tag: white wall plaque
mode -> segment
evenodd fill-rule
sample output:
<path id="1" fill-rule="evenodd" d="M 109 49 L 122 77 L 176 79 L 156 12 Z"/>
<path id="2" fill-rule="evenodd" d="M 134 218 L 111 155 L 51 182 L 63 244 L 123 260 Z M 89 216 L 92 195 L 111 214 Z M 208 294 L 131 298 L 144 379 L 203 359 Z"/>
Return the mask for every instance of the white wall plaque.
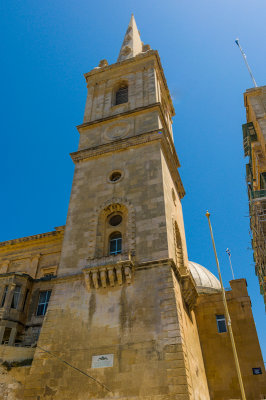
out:
<path id="1" fill-rule="evenodd" d="M 92 361 L 91 368 L 98 368 L 113 367 L 113 361 L 114 355 L 112 354 L 105 354 L 101 355 L 98 355 L 92 356 Z"/>

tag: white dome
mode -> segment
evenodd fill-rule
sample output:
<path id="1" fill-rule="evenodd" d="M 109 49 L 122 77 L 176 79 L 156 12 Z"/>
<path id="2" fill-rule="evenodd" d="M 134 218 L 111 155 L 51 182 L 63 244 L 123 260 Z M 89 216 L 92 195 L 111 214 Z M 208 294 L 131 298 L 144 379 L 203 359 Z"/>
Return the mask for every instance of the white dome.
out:
<path id="1" fill-rule="evenodd" d="M 219 280 L 207 269 L 201 265 L 191 261 L 188 262 L 190 270 L 190 271 L 194 279 L 198 293 L 210 293 L 217 292 L 221 291 L 221 286 Z"/>

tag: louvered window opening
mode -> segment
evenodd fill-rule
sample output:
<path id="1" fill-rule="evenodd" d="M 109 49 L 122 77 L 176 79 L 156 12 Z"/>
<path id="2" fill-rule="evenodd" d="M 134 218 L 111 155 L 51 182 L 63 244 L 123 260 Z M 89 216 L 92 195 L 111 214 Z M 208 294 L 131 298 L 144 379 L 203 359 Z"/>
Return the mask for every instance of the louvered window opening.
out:
<path id="1" fill-rule="evenodd" d="M 126 86 L 121 86 L 116 93 L 116 100 L 115 104 L 117 105 L 121 104 L 129 102 L 128 101 L 128 87 Z"/>

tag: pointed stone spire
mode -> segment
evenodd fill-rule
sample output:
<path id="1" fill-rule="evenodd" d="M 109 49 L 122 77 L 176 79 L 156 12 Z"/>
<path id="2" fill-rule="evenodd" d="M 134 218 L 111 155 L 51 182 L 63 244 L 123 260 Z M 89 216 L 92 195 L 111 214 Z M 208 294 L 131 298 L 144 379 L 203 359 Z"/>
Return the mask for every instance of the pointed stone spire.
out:
<path id="1" fill-rule="evenodd" d="M 140 34 L 137 27 L 135 19 L 133 14 L 131 14 L 131 18 L 124 39 L 119 55 L 117 62 L 119 62 L 133 57 L 142 52 L 144 50 L 142 49 L 143 45 L 140 36 Z"/>

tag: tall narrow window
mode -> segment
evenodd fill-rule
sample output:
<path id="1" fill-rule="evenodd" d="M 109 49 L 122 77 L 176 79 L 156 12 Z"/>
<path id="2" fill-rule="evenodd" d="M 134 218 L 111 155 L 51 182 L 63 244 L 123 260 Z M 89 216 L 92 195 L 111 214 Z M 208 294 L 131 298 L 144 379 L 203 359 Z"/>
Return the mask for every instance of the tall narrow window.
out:
<path id="1" fill-rule="evenodd" d="M 8 290 L 8 285 L 6 285 L 4 289 L 3 297 L 2 298 L 1 303 L 1 307 L 4 307 L 4 305 L 6 298 Z"/>
<path id="2" fill-rule="evenodd" d="M 219 333 L 222 333 L 227 332 L 226 321 L 225 316 L 223 315 L 216 315 L 217 328 Z"/>
<path id="3" fill-rule="evenodd" d="M 29 293 L 29 289 L 27 289 L 26 292 L 24 300 L 23 305 L 22 311 L 24 311 L 28 297 Z"/>
<path id="4" fill-rule="evenodd" d="M 128 101 L 128 86 L 125 84 L 120 86 L 115 95 L 115 105 L 118 105 L 123 103 L 127 103 Z"/>
<path id="5" fill-rule="evenodd" d="M 17 309 L 19 304 L 20 293 L 21 291 L 21 286 L 16 285 L 14 291 L 12 300 L 11 304 L 11 308 Z"/>
<path id="6" fill-rule="evenodd" d="M 109 254 L 112 255 L 120 254 L 122 251 L 122 236 L 120 232 L 116 232 L 112 234 L 111 235 L 109 241 Z"/>
<path id="7" fill-rule="evenodd" d="M 39 295 L 38 307 L 37 308 L 36 315 L 39 316 L 44 316 L 46 312 L 50 297 L 51 293 L 51 290 L 47 290 L 49 291 L 41 291 Z"/>

